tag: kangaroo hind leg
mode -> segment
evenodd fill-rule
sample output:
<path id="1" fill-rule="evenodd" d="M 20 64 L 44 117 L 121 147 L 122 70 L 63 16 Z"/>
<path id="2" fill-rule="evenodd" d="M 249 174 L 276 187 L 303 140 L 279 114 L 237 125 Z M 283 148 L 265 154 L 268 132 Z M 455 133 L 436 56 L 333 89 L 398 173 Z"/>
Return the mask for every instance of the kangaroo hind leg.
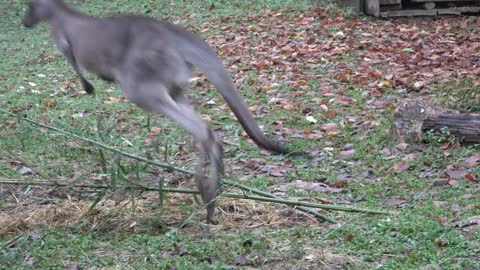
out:
<path id="1" fill-rule="evenodd" d="M 173 87 L 175 89 L 170 89 L 160 82 L 142 82 L 136 81 L 135 87 L 122 88 L 130 99 L 140 107 L 152 112 L 158 113 L 174 121 L 181 127 L 193 135 L 194 139 L 199 143 L 199 148 L 197 170 L 195 180 L 203 200 L 207 205 L 207 222 L 214 223 L 213 218 L 215 210 L 215 204 L 214 200 L 220 187 L 219 180 L 223 168 L 222 153 L 222 148 L 215 138 L 214 134 L 203 119 L 195 113 L 193 106 L 190 103 L 181 88 Z M 211 164 L 211 177 L 206 177 L 207 156 Z"/>

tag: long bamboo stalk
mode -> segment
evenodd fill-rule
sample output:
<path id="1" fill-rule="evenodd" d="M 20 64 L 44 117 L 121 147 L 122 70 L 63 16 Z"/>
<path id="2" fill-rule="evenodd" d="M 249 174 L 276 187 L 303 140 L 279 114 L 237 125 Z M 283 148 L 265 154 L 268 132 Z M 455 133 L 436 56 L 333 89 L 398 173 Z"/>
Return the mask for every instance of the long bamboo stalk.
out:
<path id="1" fill-rule="evenodd" d="M 322 205 L 326 207 L 318 207 L 312 206 L 312 203 L 307 203 L 289 200 L 283 200 L 268 192 L 258 190 L 254 188 L 240 184 L 230 180 L 222 179 L 222 183 L 235 187 L 237 187 L 247 192 L 259 195 L 265 197 L 253 196 L 245 194 L 241 195 L 237 194 L 230 194 L 237 198 L 250 199 L 259 198 L 260 201 L 269 201 L 281 203 L 281 201 L 288 202 L 283 204 L 296 206 L 297 209 L 312 214 L 317 217 L 331 222 L 336 223 L 333 219 L 324 216 L 319 213 L 314 211 L 308 207 L 328 209 L 332 210 L 360 212 L 367 213 L 388 214 L 388 212 L 376 210 L 351 208 L 353 210 L 340 210 L 343 209 L 347 209 L 349 208 L 320 204 L 313 204 L 316 205 Z M 76 134 L 43 124 L 33 120 L 17 115 L 6 110 L 0 109 L 1 112 L 27 122 L 31 124 L 45 128 L 62 134 L 71 137 L 96 145 L 100 147 L 124 156 L 156 166 L 167 169 L 176 171 L 187 174 L 194 175 L 194 171 L 189 170 L 177 167 L 169 164 L 148 159 L 119 150 L 115 148 L 94 140 L 80 136 Z M 154 188 L 152 190 L 158 190 L 158 188 Z M 163 190 L 168 191 L 165 187 Z M 171 193 L 176 189 L 172 189 Z M 145 189 L 145 186 L 140 188 Z"/>
<path id="2" fill-rule="evenodd" d="M 103 148 L 121 155 L 153 165 L 167 169 L 177 171 L 182 173 L 194 175 L 195 173 L 194 171 L 188 170 L 170 165 L 170 164 L 160 162 L 151 160 L 122 151 L 115 148 L 94 140 L 80 136 L 76 134 L 56 128 L 51 126 L 45 125 L 36 121 L 23 117 L 17 115 L 6 110 L 0 109 L 0 112 L 4 113 L 11 116 L 15 117 L 22 121 L 22 120 L 34 125 L 42 127 L 62 134 L 67 136 L 76 138 L 80 140 L 85 141 Z"/>
<path id="3" fill-rule="evenodd" d="M 135 155 L 125 152 L 104 144 L 97 141 L 80 136 L 73 133 L 62 130 L 51 126 L 45 125 L 36 121 L 23 117 L 17 115 L 6 110 L 0 109 L 0 111 L 6 114 L 17 118 L 25 121 L 31 124 L 45 128 L 62 134 L 68 136 L 73 137 L 78 139 L 98 146 L 124 156 L 156 166 L 176 171 L 187 174 L 194 175 L 195 172 L 160 162 L 151 160 Z M 245 191 L 264 196 L 271 198 L 276 198 L 273 194 L 259 190 L 224 179 L 221 179 L 222 183 L 233 186 L 237 187 Z M 334 219 L 327 218 L 323 215 L 316 212 L 311 209 L 302 206 L 298 206 L 297 209 L 304 212 L 309 213 L 313 215 L 318 218 L 326 220 L 330 222 Z"/>
<path id="4" fill-rule="evenodd" d="M 244 193 L 241 194 L 237 193 L 221 193 L 219 196 L 233 198 L 254 200 L 278 203 L 293 206 L 304 206 L 316 208 L 341 211 L 377 214 L 389 214 L 388 211 L 359 208 L 346 206 L 330 205 L 292 200 L 288 200 L 277 198 L 271 198 L 251 195 Z M 58 187 L 74 187 L 81 188 L 104 189 L 108 189 L 113 187 L 106 185 L 80 184 L 39 181 L 29 181 L 15 180 L 11 179 L 7 180 L 0 178 L 0 184 L 19 185 L 53 186 Z M 160 191 L 158 187 L 153 187 L 137 185 L 134 186 L 118 185 L 113 188 L 120 189 L 156 191 Z M 197 190 L 185 189 L 163 188 L 162 191 L 168 192 L 192 194 L 200 194 Z"/>

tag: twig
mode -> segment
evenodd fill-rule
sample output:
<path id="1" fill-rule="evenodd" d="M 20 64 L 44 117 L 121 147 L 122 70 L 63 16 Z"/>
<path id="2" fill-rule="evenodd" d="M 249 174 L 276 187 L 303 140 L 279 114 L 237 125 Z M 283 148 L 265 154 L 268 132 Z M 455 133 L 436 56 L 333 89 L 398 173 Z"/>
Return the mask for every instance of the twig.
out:
<path id="1" fill-rule="evenodd" d="M 23 117 L 2 109 L 0 111 L 11 116 L 16 117 L 21 120 L 28 122 L 34 125 L 42 127 L 65 135 L 76 138 L 80 140 L 85 141 L 116 153 L 121 155 L 153 165 L 167 169 L 177 171 L 182 173 L 194 175 L 195 172 L 170 165 L 169 164 L 151 160 L 138 156 L 122 151 L 112 147 L 91 139 L 83 137 L 67 131 L 61 130 L 51 126 L 45 125 L 36 121 Z"/>
<path id="2" fill-rule="evenodd" d="M 270 198 L 278 198 L 278 197 L 270 193 L 255 189 L 245 185 L 243 185 L 233 181 L 225 179 L 222 179 L 222 183 L 224 183 L 232 186 L 237 187 L 245 191 L 251 192 L 252 193 Z M 301 211 L 312 214 L 318 218 L 320 218 L 326 220 L 331 223 L 337 223 L 337 221 L 331 218 L 325 216 L 307 207 L 301 206 L 297 206 L 296 208 Z"/>
<path id="3" fill-rule="evenodd" d="M 344 206 L 322 204 L 318 203 L 304 202 L 292 200 L 286 200 L 278 198 L 272 198 L 250 195 L 243 193 L 244 194 L 232 193 L 221 193 L 220 196 L 224 197 L 253 200 L 278 203 L 294 206 L 309 206 L 307 207 L 343 211 L 376 214 L 389 214 L 389 211 L 367 209 Z M 10 180 L 4 180 L 0 177 L 0 184 L 19 185 L 53 186 L 60 187 L 76 187 L 81 188 L 104 189 L 111 189 L 113 186 L 103 185 L 81 184 L 52 182 L 42 181 L 25 181 L 9 179 Z M 159 187 L 140 186 L 142 185 L 133 186 L 118 185 L 112 188 L 119 189 L 141 190 L 154 191 L 159 191 Z M 198 190 L 185 189 L 163 188 L 162 190 L 166 192 L 193 194 L 199 194 Z"/>

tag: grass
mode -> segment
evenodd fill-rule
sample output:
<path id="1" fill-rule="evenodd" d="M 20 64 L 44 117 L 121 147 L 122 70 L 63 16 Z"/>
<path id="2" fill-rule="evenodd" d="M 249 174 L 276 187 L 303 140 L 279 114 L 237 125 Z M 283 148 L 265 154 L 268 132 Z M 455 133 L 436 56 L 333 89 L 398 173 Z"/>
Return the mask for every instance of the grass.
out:
<path id="1" fill-rule="evenodd" d="M 306 149 L 314 156 L 312 160 L 294 159 L 267 155 L 261 152 L 245 138 L 217 93 L 203 79 L 193 84 L 191 95 L 199 112 L 211 118 L 210 125 L 230 143 L 225 146 L 227 175 L 244 184 L 284 196 L 391 211 L 393 215 L 381 216 L 342 212 L 329 212 L 340 224 L 320 223 L 285 207 L 223 198 L 219 205 L 219 226 L 203 225 L 204 212 L 192 196 L 169 195 L 161 208 L 157 193 L 110 190 L 103 194 L 91 190 L 0 186 L 0 224 L 8 224 L 0 235 L 0 269 L 173 269 L 232 269 L 251 267 L 265 269 L 418 269 L 476 269 L 480 261 L 480 226 L 457 228 L 451 224 L 479 214 L 479 184 L 460 176 L 451 184 L 436 186 L 431 181 L 443 178 L 447 170 L 465 170 L 480 180 L 480 167 L 466 167 L 466 158 L 478 153 L 478 146 L 443 147 L 436 135 L 429 136 L 429 143 L 400 150 L 388 134 L 392 109 L 372 107 L 367 85 L 338 79 L 346 68 L 355 71 L 364 61 L 364 49 L 329 55 L 330 49 L 326 48 L 321 60 L 295 61 L 279 44 L 284 36 L 293 38 L 295 47 L 303 45 L 301 31 L 304 27 L 316 46 L 339 43 L 336 33 L 343 30 L 355 17 L 337 21 L 340 15 L 325 13 L 312 9 L 306 1 L 208 1 L 103 1 L 72 1 L 76 6 L 89 13 L 100 15 L 122 12 L 144 14 L 178 23 L 206 38 L 228 63 L 240 56 L 241 62 L 227 65 L 249 106 L 256 106 L 257 117 L 266 132 L 282 139 L 292 148 Z M 160 116 L 148 114 L 129 103 L 117 87 L 88 75 L 98 91 L 96 97 L 82 94 L 78 79 L 54 46 L 44 24 L 30 31 L 19 26 L 25 8 L 24 2 L 16 0 L 5 4 L 0 19 L 4 30 L 0 34 L 0 106 L 43 123 L 104 143 L 121 150 L 189 169 L 194 169 L 194 147 L 188 134 Z M 0 179 L 24 179 L 67 180 L 82 183 L 137 183 L 157 185 L 160 177 L 170 186 L 194 186 L 189 177 L 150 166 L 0 114 Z M 464 96 L 477 92 L 472 82 L 462 77 L 453 77 L 447 94 L 435 95 L 441 88 L 440 82 L 429 85 L 433 100 L 457 105 L 460 98 L 466 99 L 465 108 L 473 110 L 479 105 Z M 336 123 L 339 133 L 323 133 L 323 139 L 308 139 L 305 134 L 319 129 L 326 123 Z M 403 96 L 414 97 L 417 93 L 404 93 L 392 87 L 379 100 L 389 101 Z M 280 63 L 267 65 L 268 71 L 254 68 L 263 60 L 270 60 L 278 56 Z M 338 186 L 343 192 L 323 192 L 318 186 Z M 397 171 L 392 168 L 403 159 L 408 163 L 409 169 Z M 298 179 L 316 187 L 311 190 L 294 185 Z M 303 17 L 314 16 L 313 27 L 301 23 Z M 356 101 L 350 104 L 337 102 L 336 98 L 344 96 Z M 374 63 L 375 69 L 387 69 L 388 62 Z M 239 38 L 230 43 L 224 39 L 231 34 Z M 341 155 L 345 149 L 356 149 L 352 155 Z M 314 125 L 305 119 L 307 115 L 319 121 Z M 283 177 L 275 176 L 275 170 L 285 170 Z M 98 199 L 97 209 L 89 212 L 90 206 Z M 287 73 L 281 64 L 297 72 Z M 327 20 L 324 32 L 318 25 Z M 225 48 L 224 43 L 233 46 L 232 52 Z M 303 102 L 292 108 L 286 105 Z M 370 18 L 361 18 L 368 25 Z"/>

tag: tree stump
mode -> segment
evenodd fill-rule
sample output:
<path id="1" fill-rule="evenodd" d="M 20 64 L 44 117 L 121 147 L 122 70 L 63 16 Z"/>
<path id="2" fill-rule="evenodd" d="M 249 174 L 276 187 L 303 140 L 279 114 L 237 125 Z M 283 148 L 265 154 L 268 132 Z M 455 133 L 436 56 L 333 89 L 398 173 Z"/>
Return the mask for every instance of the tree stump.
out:
<path id="1" fill-rule="evenodd" d="M 419 100 L 403 100 L 396 108 L 392 125 L 390 131 L 391 135 L 401 142 L 412 143 L 416 143 L 423 142 L 423 134 L 430 130 L 441 132 L 446 128 L 449 130 L 450 134 L 457 138 L 461 143 L 468 144 L 480 144 L 480 114 L 466 113 L 430 106 L 423 101 Z"/>

